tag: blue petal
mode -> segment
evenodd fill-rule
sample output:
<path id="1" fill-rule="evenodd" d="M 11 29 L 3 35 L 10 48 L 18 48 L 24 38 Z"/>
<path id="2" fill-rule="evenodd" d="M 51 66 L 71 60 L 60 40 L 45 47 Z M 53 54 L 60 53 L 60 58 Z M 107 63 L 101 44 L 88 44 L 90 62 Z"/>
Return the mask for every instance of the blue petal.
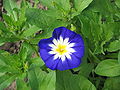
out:
<path id="1" fill-rule="evenodd" d="M 69 69 L 71 69 L 75 68 L 79 66 L 81 62 L 81 59 L 77 57 L 74 55 L 73 54 L 71 58 L 73 59 L 67 59 L 67 57 L 65 61 L 63 61 L 61 60 L 58 64 L 57 69 L 61 71 Z"/>
<path id="2" fill-rule="evenodd" d="M 44 62 L 49 59 L 49 58 L 53 56 L 53 54 L 49 54 L 48 52 L 50 51 L 46 49 L 40 49 L 40 55 L 42 59 Z"/>
<path id="3" fill-rule="evenodd" d="M 72 54 L 71 57 L 73 59 L 68 59 L 68 63 L 70 67 L 69 66 L 70 69 L 78 67 L 81 63 L 81 58 L 78 57 Z"/>
<path id="4" fill-rule="evenodd" d="M 76 34 L 74 38 L 70 39 L 70 43 L 76 43 L 76 46 L 84 46 L 84 42 L 82 38 L 79 34 Z"/>
<path id="5" fill-rule="evenodd" d="M 72 39 L 70 38 L 75 38 L 73 37 L 77 34 L 76 33 L 72 31 L 67 29 L 68 28 L 63 27 L 59 27 L 59 28 L 54 29 L 53 36 L 53 38 L 59 39 L 60 36 L 62 36 L 64 40 L 66 38 Z"/>
<path id="6" fill-rule="evenodd" d="M 68 63 L 67 59 L 64 61 L 62 61 L 61 58 L 58 64 L 57 69 L 61 71 L 65 70 L 70 69 L 70 67 Z"/>
<path id="7" fill-rule="evenodd" d="M 46 49 L 40 49 L 40 55 L 42 59 L 45 63 L 45 65 L 49 68 L 53 70 L 56 70 L 57 65 L 60 60 L 58 59 L 54 59 L 54 55 L 52 54 L 47 53 L 50 52 Z"/>
<path id="8" fill-rule="evenodd" d="M 51 38 L 39 40 L 41 41 L 38 43 L 39 48 L 42 49 L 47 49 L 45 48 L 50 49 L 52 48 L 48 45 L 53 43 L 52 42 L 53 38 L 51 36 Z"/>
<path id="9" fill-rule="evenodd" d="M 59 39 L 61 35 L 63 38 L 63 39 L 68 38 L 69 38 L 69 42 L 74 43 L 80 43 L 81 46 L 84 46 L 84 43 L 82 37 L 78 34 L 64 27 L 61 27 L 54 29 L 53 36 L 51 37 L 58 39 Z"/>
<path id="10" fill-rule="evenodd" d="M 82 46 L 80 47 L 73 47 L 76 52 L 72 53 L 73 54 L 78 57 L 81 58 L 84 56 L 84 47 Z"/>
<path id="11" fill-rule="evenodd" d="M 52 56 L 45 61 L 45 65 L 49 68 L 53 70 L 56 70 L 58 64 L 60 60 L 58 59 L 54 59 L 56 60 L 52 59 L 55 57 L 53 56 Z"/>

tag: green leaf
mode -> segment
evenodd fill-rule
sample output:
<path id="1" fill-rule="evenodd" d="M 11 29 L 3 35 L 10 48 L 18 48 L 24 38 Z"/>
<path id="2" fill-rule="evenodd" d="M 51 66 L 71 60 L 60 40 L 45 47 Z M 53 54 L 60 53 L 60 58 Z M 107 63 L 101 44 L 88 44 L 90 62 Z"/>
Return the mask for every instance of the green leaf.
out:
<path id="1" fill-rule="evenodd" d="M 6 28 L 4 23 L 0 21 L 0 30 L 4 31 L 8 31 L 7 28 Z"/>
<path id="2" fill-rule="evenodd" d="M 32 89 L 35 90 L 55 90 L 55 86 L 56 76 L 55 71 L 50 71 L 52 72 L 47 73 L 44 71 L 40 70 L 40 68 L 35 68 L 35 70 L 31 70 L 29 73 L 30 84 Z"/>
<path id="3" fill-rule="evenodd" d="M 120 40 L 114 40 L 116 41 L 111 42 L 107 49 L 108 51 L 112 52 L 120 50 Z"/>
<path id="4" fill-rule="evenodd" d="M 48 7 L 49 8 L 53 8 L 54 6 L 54 1 L 56 0 L 40 0 L 43 5 Z"/>
<path id="5" fill-rule="evenodd" d="M 16 80 L 17 88 L 17 90 L 30 90 L 29 86 L 28 88 L 27 86 L 27 82 L 26 84 L 25 81 L 19 78 Z"/>
<path id="6" fill-rule="evenodd" d="M 104 16 L 111 16 L 111 15 L 116 13 L 116 9 L 114 4 L 110 2 L 112 1 L 108 0 L 95 0 L 91 3 L 90 7 L 91 6 L 88 10 L 90 9 L 91 10 L 94 12 L 99 12 Z M 102 7 L 102 8 L 101 9 L 101 7 Z"/>
<path id="7" fill-rule="evenodd" d="M 13 71 L 14 73 L 14 69 L 7 65 L 1 65 L 0 67 L 0 71 L 1 73 L 12 72 Z"/>
<path id="8" fill-rule="evenodd" d="M 95 86 L 91 83 L 88 79 L 81 75 L 75 75 L 73 74 L 69 71 L 63 71 L 65 72 L 61 71 L 57 71 L 56 74 L 57 72 L 56 79 L 57 77 L 56 86 L 56 90 L 96 90 Z"/>
<path id="9" fill-rule="evenodd" d="M 42 30 L 40 28 L 34 25 L 32 26 L 23 32 L 21 36 L 24 37 L 28 37 L 34 35 L 36 32 Z"/>
<path id="10" fill-rule="evenodd" d="M 10 27 L 14 25 L 14 21 L 9 15 L 5 14 L 3 14 L 3 18 L 4 20 L 9 26 Z"/>
<path id="11" fill-rule="evenodd" d="M 90 26 L 91 27 L 90 22 L 88 22 L 89 20 L 89 18 L 85 16 L 81 15 L 78 17 L 78 18 L 81 23 L 81 31 L 82 33 L 85 37 L 90 39 L 91 41 L 92 39 L 92 34 Z"/>
<path id="12" fill-rule="evenodd" d="M 32 25 L 36 25 L 38 27 L 43 28 L 41 29 L 45 30 L 52 26 L 53 24 L 56 20 L 57 19 L 59 19 L 59 17 L 62 17 L 55 12 L 57 11 L 47 10 L 43 10 L 31 8 L 27 9 L 26 12 L 27 22 L 31 24 Z"/>
<path id="13" fill-rule="evenodd" d="M 39 90 L 39 82 L 37 78 L 37 75 L 34 70 L 32 70 L 28 72 L 28 76 L 30 85 L 32 89 L 33 90 Z"/>
<path id="14" fill-rule="evenodd" d="M 69 12 L 71 7 L 70 4 L 70 0 L 55 0 L 55 1 L 57 4 L 58 5 L 62 8 L 61 9 L 65 10 L 65 11 Z"/>
<path id="15" fill-rule="evenodd" d="M 78 14 L 82 12 L 83 10 L 89 6 L 89 4 L 94 0 L 74 0 L 74 6 L 78 13 Z"/>
<path id="16" fill-rule="evenodd" d="M 115 0 L 115 4 L 120 8 L 120 0 Z"/>
<path id="17" fill-rule="evenodd" d="M 71 6 L 70 5 L 70 0 L 41 0 L 42 4 L 46 6 L 51 9 L 55 8 L 54 9 L 56 8 L 57 9 L 59 10 L 62 9 L 66 11 L 69 11 Z"/>
<path id="18" fill-rule="evenodd" d="M 38 9 L 30 8 L 31 9 L 27 9 L 26 12 L 27 22 L 31 24 L 31 25 L 35 25 L 44 29 L 45 27 L 49 27 L 50 23 L 55 19 L 51 18 L 50 17 L 50 16 L 43 11 Z"/>
<path id="19" fill-rule="evenodd" d="M 17 75 L 6 75 L 6 74 L 0 77 L 0 89 L 2 90 L 8 86 L 15 80 L 16 76 Z"/>
<path id="20" fill-rule="evenodd" d="M 1 54 L 0 55 L 0 61 L 4 62 L 4 64 L 7 64 L 5 65 L 9 64 L 9 62 L 8 58 L 4 56 Z"/>
<path id="21" fill-rule="evenodd" d="M 84 64 L 79 67 L 81 67 L 80 70 L 79 74 L 85 76 L 85 77 L 89 77 L 89 76 L 92 71 L 94 67 L 94 64 L 88 63 L 86 64 Z"/>
<path id="22" fill-rule="evenodd" d="M 22 7 L 18 12 L 19 16 L 18 15 L 18 19 L 15 24 L 17 25 L 15 26 L 18 26 L 21 27 L 19 26 L 23 27 L 25 25 L 26 17 L 25 18 L 26 7 Z"/>
<path id="23" fill-rule="evenodd" d="M 26 47 L 21 47 L 19 54 L 20 57 L 22 61 L 25 61 L 27 57 L 27 53 L 28 51 Z"/>
<path id="24" fill-rule="evenodd" d="M 29 41 L 33 44 L 38 44 L 38 43 L 41 39 L 50 38 L 52 35 L 53 30 L 56 28 L 63 26 L 67 26 L 67 23 L 66 23 L 59 21 L 55 20 L 52 24 L 53 25 L 51 25 L 44 30 L 42 31 L 44 32 L 40 34 L 35 36 L 35 38 L 33 38 Z"/>
<path id="25" fill-rule="evenodd" d="M 15 13 L 13 9 L 18 7 L 16 3 L 15 4 L 15 0 L 3 0 L 3 6 L 7 12 L 8 14 L 12 16 L 14 20 L 17 20 L 17 14 L 16 11 Z"/>
<path id="26" fill-rule="evenodd" d="M 120 52 L 119 50 L 118 57 L 118 61 L 120 65 Z"/>
<path id="27" fill-rule="evenodd" d="M 7 37 L 0 37 L 0 43 L 11 42 L 19 41 L 21 39 L 19 39 L 15 37 L 5 38 Z"/>
<path id="28" fill-rule="evenodd" d="M 101 90 L 119 90 L 120 81 L 120 77 L 112 77 L 114 78 L 109 78 L 105 81 L 104 86 L 105 87 Z"/>
<path id="29" fill-rule="evenodd" d="M 4 64 L 0 64 L 0 72 L 8 72 L 16 74 L 15 73 L 17 74 L 21 72 L 20 69 L 17 68 L 20 66 L 17 66 L 21 63 L 19 62 L 18 64 L 19 59 L 18 61 L 19 58 L 15 55 L 5 54 L 0 54 L 0 61 L 4 62 L 2 63 Z M 15 56 L 16 56 L 16 57 L 15 58 Z"/>
<path id="30" fill-rule="evenodd" d="M 41 73 L 39 74 L 39 82 L 40 82 L 39 88 L 40 90 L 55 90 L 56 74 L 55 71 L 51 71 L 51 72 L 47 73 L 43 71 L 41 71 Z M 40 75 L 41 74 L 41 75 Z"/>
<path id="31" fill-rule="evenodd" d="M 95 73 L 102 76 L 107 76 L 112 77 L 120 75 L 120 66 L 117 60 L 116 60 L 106 59 L 108 60 L 104 60 L 99 63 L 95 70 Z"/>
<path id="32" fill-rule="evenodd" d="M 43 60 L 39 57 L 34 58 L 30 59 L 30 61 L 28 62 L 32 63 L 30 67 L 31 68 L 38 67 L 42 67 L 44 64 Z"/>
<path id="33" fill-rule="evenodd" d="M 33 54 L 33 53 L 37 52 L 37 53 L 39 52 L 35 50 L 37 49 L 32 45 L 29 43 L 25 41 L 25 42 L 22 43 L 22 46 L 27 49 L 28 52 L 26 53 L 27 55 L 27 60 L 31 59 L 31 57 Z"/>

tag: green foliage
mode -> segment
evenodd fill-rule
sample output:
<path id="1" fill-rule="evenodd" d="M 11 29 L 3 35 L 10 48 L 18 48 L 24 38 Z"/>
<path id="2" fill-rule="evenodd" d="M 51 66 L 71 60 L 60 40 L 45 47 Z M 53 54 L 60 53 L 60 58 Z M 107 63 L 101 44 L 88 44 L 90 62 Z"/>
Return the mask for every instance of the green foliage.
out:
<path id="1" fill-rule="evenodd" d="M 13 82 L 16 77 L 16 75 L 4 75 L 0 77 L 0 90 L 2 90 L 7 86 L 8 86 Z"/>
<path id="2" fill-rule="evenodd" d="M 119 83 L 120 67 L 120 9 L 120 0 L 61 0 L 35 0 L 33 5 L 26 0 L 24 0 L 19 4 L 16 3 L 16 0 L 3 0 L 3 6 L 6 11 L 2 13 L 3 21 L 0 21 L 0 46 L 4 45 L 4 43 L 9 42 L 13 42 L 15 43 L 21 41 L 20 49 L 18 53 L 10 53 L 4 50 L 0 50 L 0 90 L 2 90 L 10 85 L 14 80 L 16 83 L 16 89 L 19 90 L 78 90 L 119 90 L 119 86 L 120 82 Z M 51 37 L 54 28 L 61 27 L 59 26 L 63 26 L 80 34 L 81 34 L 84 39 L 85 45 L 85 54 L 83 58 L 82 57 L 82 62 L 80 66 L 72 70 L 60 71 L 51 71 L 45 66 L 43 61 L 40 57 L 38 53 L 38 47 L 37 45 L 40 40 Z M 37 7 L 40 5 L 43 5 L 42 9 Z M 105 76 L 107 77 L 100 77 Z"/>
<path id="3" fill-rule="evenodd" d="M 29 86 L 28 88 L 27 86 L 24 80 L 23 80 L 19 78 L 16 80 L 17 88 L 17 90 L 30 90 Z"/>
<path id="4" fill-rule="evenodd" d="M 109 46 L 108 44 L 108 49 L 107 50 L 111 52 L 120 50 L 120 40 L 116 40 L 112 42 L 111 42 Z"/>
<path id="5" fill-rule="evenodd" d="M 95 73 L 99 75 L 111 77 L 120 75 L 120 66 L 117 60 L 113 60 L 107 59 L 109 60 L 104 60 L 99 63 L 95 70 Z"/>
<path id="6" fill-rule="evenodd" d="M 37 90 L 55 90 L 55 88 L 56 76 L 55 71 L 52 71 L 48 73 L 45 72 L 40 70 L 41 69 L 37 68 L 35 69 L 33 70 L 35 71 L 31 70 L 33 71 L 29 71 L 28 77 L 29 77 L 31 88 Z"/>
<path id="7" fill-rule="evenodd" d="M 120 80 L 119 82 L 120 77 L 118 76 L 119 77 L 108 78 L 105 83 L 104 86 L 103 90 L 119 90 L 119 88 L 118 88 L 120 84 Z"/>
<path id="8" fill-rule="evenodd" d="M 88 7 L 89 5 L 93 0 L 74 0 L 74 6 L 78 14 L 81 13 L 84 9 Z"/>
<path id="9" fill-rule="evenodd" d="M 95 86 L 91 83 L 88 79 L 81 75 L 74 75 L 68 71 L 60 72 L 62 71 L 57 71 L 56 75 L 57 73 L 57 75 L 56 90 L 96 90 Z"/>
<path id="10" fill-rule="evenodd" d="M 115 1 L 115 2 L 118 7 L 120 8 L 120 1 L 118 0 Z"/>
<path id="11" fill-rule="evenodd" d="M 120 52 L 119 50 L 118 57 L 118 61 L 120 64 Z"/>

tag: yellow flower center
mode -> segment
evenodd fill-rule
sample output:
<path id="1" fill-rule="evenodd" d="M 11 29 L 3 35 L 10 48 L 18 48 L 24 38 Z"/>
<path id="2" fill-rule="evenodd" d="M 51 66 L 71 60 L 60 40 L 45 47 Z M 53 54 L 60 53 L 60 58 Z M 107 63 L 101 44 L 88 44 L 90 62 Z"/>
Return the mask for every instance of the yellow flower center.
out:
<path id="1" fill-rule="evenodd" d="M 61 55 L 62 55 L 67 52 L 66 46 L 67 47 L 66 45 L 59 44 L 57 47 L 57 49 L 55 51 L 59 53 Z"/>

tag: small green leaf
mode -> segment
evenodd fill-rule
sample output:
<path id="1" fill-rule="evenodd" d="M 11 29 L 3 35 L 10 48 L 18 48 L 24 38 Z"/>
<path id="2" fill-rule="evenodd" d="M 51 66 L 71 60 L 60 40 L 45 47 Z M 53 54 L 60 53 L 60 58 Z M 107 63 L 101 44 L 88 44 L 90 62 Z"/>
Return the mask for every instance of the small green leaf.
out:
<path id="1" fill-rule="evenodd" d="M 78 14 L 82 12 L 83 10 L 89 6 L 89 4 L 94 0 L 74 0 L 74 6 L 78 13 Z"/>
<path id="2" fill-rule="evenodd" d="M 14 20 L 17 20 L 17 13 L 13 11 L 15 10 L 12 9 L 17 8 L 18 8 L 18 6 L 15 2 L 15 0 L 3 0 L 3 6 L 7 12 L 7 14 L 8 14 L 13 17 Z"/>
<path id="3" fill-rule="evenodd" d="M 31 59 L 32 54 L 36 52 L 37 52 L 35 47 L 29 43 L 25 41 L 25 42 L 22 43 L 22 47 L 26 48 L 28 52 L 27 53 L 25 52 L 27 54 L 27 58 L 28 60 Z"/>
<path id="4" fill-rule="evenodd" d="M 112 77 L 120 75 L 120 66 L 117 60 L 113 60 L 109 59 L 108 60 L 104 60 L 99 63 L 95 70 L 95 73 L 102 76 L 107 76 Z"/>
<path id="5" fill-rule="evenodd" d="M 14 21 L 9 15 L 5 14 L 3 14 L 3 18 L 4 20 L 10 27 L 13 26 L 14 25 Z M 10 26 L 10 25 L 11 25 L 11 26 Z"/>
<path id="6" fill-rule="evenodd" d="M 28 51 L 26 47 L 21 47 L 19 54 L 20 57 L 22 61 L 25 61 L 27 57 L 27 53 Z"/>
<path id="7" fill-rule="evenodd" d="M 31 85 L 32 90 L 55 90 L 56 75 L 55 71 L 51 71 L 48 73 L 47 74 L 44 70 L 43 72 L 40 68 L 34 68 L 36 69 L 31 69 L 33 70 L 29 71 L 29 76 L 28 74 L 30 82 L 30 87 Z"/>
<path id="8" fill-rule="evenodd" d="M 115 0 L 116 5 L 120 8 L 120 0 Z"/>
<path id="9" fill-rule="evenodd" d="M 4 62 L 6 65 L 10 63 L 9 62 L 8 58 L 4 56 L 1 54 L 0 55 L 0 61 Z"/>
<path id="10" fill-rule="evenodd" d="M 70 72 L 71 71 L 67 71 L 61 72 L 63 71 L 57 71 L 56 74 L 57 74 L 56 77 L 57 78 L 56 85 L 56 90 L 96 90 L 95 86 L 91 83 L 88 79 L 81 75 L 75 75 Z"/>
<path id="11" fill-rule="evenodd" d="M 0 30 L 4 31 L 8 31 L 7 28 L 6 28 L 4 23 L 0 21 Z"/>
<path id="12" fill-rule="evenodd" d="M 40 72 L 36 71 L 38 76 L 39 84 L 39 90 L 55 90 L 56 76 L 56 75 L 55 71 L 52 71 L 48 73 L 45 72 L 40 70 Z M 38 70 L 39 70 L 39 69 L 38 68 Z M 38 73 L 39 73 L 39 74 L 38 75 Z"/>
<path id="13" fill-rule="evenodd" d="M 33 90 L 39 90 L 39 82 L 37 78 L 37 75 L 34 70 L 30 70 L 28 73 L 29 82 L 32 89 Z"/>
<path id="14" fill-rule="evenodd" d="M 42 4 L 46 6 L 50 9 L 55 9 L 62 10 L 60 9 L 64 10 L 63 13 L 65 11 L 69 12 L 71 6 L 70 5 L 70 0 L 41 0 Z M 61 12 L 61 13 L 62 13 L 63 12 Z"/>
<path id="15" fill-rule="evenodd" d="M 9 66 L 7 65 L 1 65 L 0 68 L 0 72 L 3 73 L 15 71 Z"/>
<path id="16" fill-rule="evenodd" d="M 54 0 L 40 0 L 43 5 L 48 7 L 49 8 L 53 8 L 54 6 Z"/>
<path id="17" fill-rule="evenodd" d="M 23 32 L 21 36 L 24 37 L 28 37 L 34 35 L 36 32 L 42 30 L 40 28 L 34 25 L 32 26 L 28 29 Z"/>
<path id="18" fill-rule="evenodd" d="M 30 63 L 32 63 L 30 67 L 32 68 L 37 67 L 42 67 L 44 64 L 43 60 L 39 57 L 34 58 L 30 59 Z"/>
<path id="19" fill-rule="evenodd" d="M 115 77 L 109 78 L 105 81 L 104 86 L 105 87 L 101 90 L 119 90 L 120 80 L 120 75 L 119 77 Z"/>
<path id="20" fill-rule="evenodd" d="M 84 64 L 79 67 L 81 67 L 80 70 L 79 74 L 85 76 L 85 77 L 89 77 L 89 76 L 92 71 L 94 67 L 94 64 L 88 63 L 86 64 Z"/>
<path id="21" fill-rule="evenodd" d="M 6 74 L 0 77 L 0 89 L 2 90 L 8 86 L 15 80 L 16 76 L 17 75 L 6 75 Z"/>
<path id="22" fill-rule="evenodd" d="M 27 83 L 25 83 L 25 81 L 21 79 L 18 78 L 16 81 L 17 86 L 17 90 L 31 90 L 29 89 L 31 88 L 27 87 Z"/>
<path id="23" fill-rule="evenodd" d="M 70 4 L 70 0 L 55 0 L 55 1 L 61 8 L 62 9 L 68 12 L 69 12 L 71 7 Z"/>
<path id="24" fill-rule="evenodd" d="M 119 50 L 118 57 L 118 61 L 120 65 L 120 52 Z"/>
<path id="25" fill-rule="evenodd" d="M 21 39 L 19 39 L 15 37 L 5 38 L 7 37 L 0 37 L 0 43 L 11 42 L 19 41 Z"/>
<path id="26" fill-rule="evenodd" d="M 114 40 L 116 41 L 111 42 L 107 49 L 108 51 L 112 52 L 120 50 L 120 40 Z"/>

